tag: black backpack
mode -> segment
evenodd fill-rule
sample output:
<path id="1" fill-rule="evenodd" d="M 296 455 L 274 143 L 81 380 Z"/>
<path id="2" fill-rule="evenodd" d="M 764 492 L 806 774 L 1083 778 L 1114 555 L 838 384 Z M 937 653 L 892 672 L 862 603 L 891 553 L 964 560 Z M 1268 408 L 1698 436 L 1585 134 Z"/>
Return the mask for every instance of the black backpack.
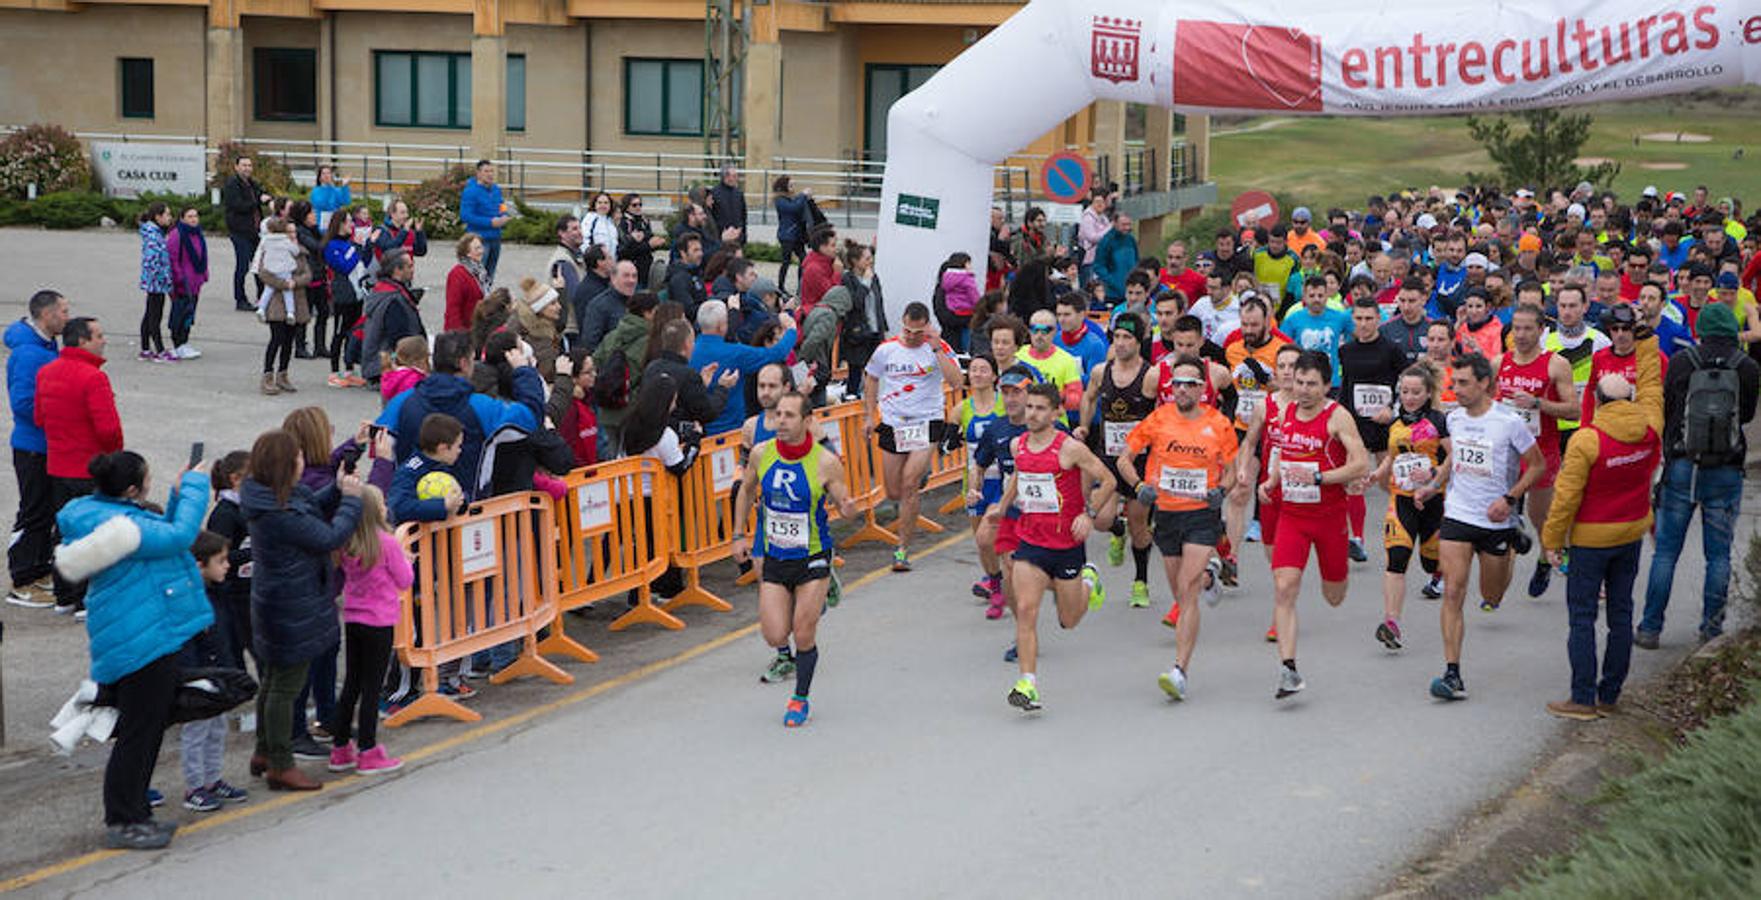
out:
<path id="1" fill-rule="evenodd" d="M 600 371 L 593 390 L 593 399 L 596 406 L 603 409 L 625 409 L 629 404 L 632 393 L 632 376 L 627 357 L 622 348 L 616 348 L 609 354 L 605 365 Z"/>
<path id="2" fill-rule="evenodd" d="M 1683 420 L 1682 449 L 1685 456 L 1697 465 L 1724 465 L 1740 446 L 1741 438 L 1739 415 L 1740 382 L 1735 364 L 1722 356 L 1702 361 L 1698 347 L 1686 351 L 1696 368 L 1689 376 Z"/>

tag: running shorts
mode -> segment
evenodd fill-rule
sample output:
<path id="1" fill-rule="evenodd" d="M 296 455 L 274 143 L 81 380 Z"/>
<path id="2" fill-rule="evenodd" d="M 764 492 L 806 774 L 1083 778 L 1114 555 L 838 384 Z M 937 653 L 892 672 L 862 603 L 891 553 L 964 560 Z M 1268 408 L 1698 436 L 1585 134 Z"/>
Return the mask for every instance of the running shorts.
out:
<path id="1" fill-rule="evenodd" d="M 1066 581 L 1078 578 L 1087 561 L 1085 547 L 1080 545 L 1074 547 L 1057 549 L 1044 548 L 1027 542 L 1020 542 L 1013 552 L 1015 562 L 1027 562 L 1041 569 L 1053 579 Z"/>
<path id="2" fill-rule="evenodd" d="M 1489 529 L 1448 518 L 1444 518 L 1440 531 L 1441 540 L 1471 544 L 1477 553 L 1492 555 L 1506 555 L 1511 551 L 1517 532 L 1514 527 L 1495 529 Z"/>
<path id="3" fill-rule="evenodd" d="M 1426 572 L 1435 572 L 1440 540 L 1438 536 L 1443 518 L 1443 497 L 1435 497 L 1422 508 L 1416 505 L 1411 497 L 1396 496 L 1391 498 L 1384 525 L 1384 539 L 1387 556 L 1386 572 L 1394 574 L 1403 574 L 1407 571 L 1415 545 L 1419 548 L 1422 564 Z"/>
<path id="4" fill-rule="evenodd" d="M 1215 548 L 1223 533 L 1223 524 L 1219 511 L 1208 509 L 1176 511 L 1156 510 L 1153 516 L 1153 534 L 1156 546 L 1163 556 L 1171 559 L 1179 556 L 1187 543 Z"/>
<path id="5" fill-rule="evenodd" d="M 762 583 L 776 584 L 792 590 L 812 581 L 830 578 L 832 563 L 830 551 L 798 559 L 782 559 L 768 558 L 763 561 L 761 579 Z"/>
<path id="6" fill-rule="evenodd" d="M 890 425 L 883 423 L 878 426 L 875 431 L 879 448 L 884 452 L 895 454 L 899 453 L 894 442 L 894 428 Z M 944 432 L 946 423 L 941 420 L 932 420 L 928 423 L 928 447 L 923 449 L 933 449 L 939 446 L 944 438 Z"/>
<path id="7" fill-rule="evenodd" d="M 1272 568 L 1306 568 L 1310 547 L 1314 548 L 1317 566 L 1324 582 L 1340 582 L 1347 579 L 1349 568 L 1348 523 L 1344 507 L 1317 515 L 1279 515 L 1276 540 L 1273 545 Z"/>

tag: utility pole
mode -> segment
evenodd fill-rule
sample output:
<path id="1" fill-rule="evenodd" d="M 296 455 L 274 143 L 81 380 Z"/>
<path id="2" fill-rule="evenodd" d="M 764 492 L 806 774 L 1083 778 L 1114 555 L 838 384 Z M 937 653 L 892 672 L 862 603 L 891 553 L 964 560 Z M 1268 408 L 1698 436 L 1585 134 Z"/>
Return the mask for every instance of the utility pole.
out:
<path id="1" fill-rule="evenodd" d="M 739 5 L 739 15 L 736 19 L 735 0 L 706 0 L 703 105 L 705 111 L 704 134 L 704 152 L 706 156 L 735 157 L 743 156 L 740 116 L 745 58 L 753 0 L 744 0 Z"/>

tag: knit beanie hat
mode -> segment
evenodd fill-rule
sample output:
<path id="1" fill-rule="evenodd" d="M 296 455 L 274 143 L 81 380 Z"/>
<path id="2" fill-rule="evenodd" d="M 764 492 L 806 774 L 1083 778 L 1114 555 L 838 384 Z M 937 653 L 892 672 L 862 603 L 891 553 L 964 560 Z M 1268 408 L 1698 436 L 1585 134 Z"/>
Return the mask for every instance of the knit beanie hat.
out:
<path id="1" fill-rule="evenodd" d="M 1702 309 L 1697 318 L 1697 331 L 1702 338 L 1711 337 L 1725 337 L 1735 339 L 1739 333 L 1735 316 L 1729 307 L 1721 303 L 1709 303 Z"/>
<path id="2" fill-rule="evenodd" d="M 558 300 L 558 293 L 549 285 L 529 276 L 521 279 L 521 287 L 525 302 L 534 314 L 542 312 L 547 306 Z"/>

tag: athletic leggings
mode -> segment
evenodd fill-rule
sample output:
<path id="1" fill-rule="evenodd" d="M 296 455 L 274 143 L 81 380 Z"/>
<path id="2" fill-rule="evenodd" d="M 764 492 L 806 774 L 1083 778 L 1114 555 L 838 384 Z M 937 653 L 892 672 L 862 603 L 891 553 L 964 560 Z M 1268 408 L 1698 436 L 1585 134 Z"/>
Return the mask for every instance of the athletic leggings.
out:
<path id="1" fill-rule="evenodd" d="M 285 373 L 288 369 L 292 353 L 295 328 L 292 322 L 269 322 L 270 338 L 264 354 L 263 371 L 265 375 L 277 371 Z"/>
<path id="2" fill-rule="evenodd" d="M 354 736 L 361 751 L 376 747 L 376 731 L 378 720 L 379 686 L 383 683 L 393 644 L 393 628 L 388 626 L 372 626 L 359 623 L 345 623 L 344 659 L 346 669 L 342 691 L 334 712 L 334 720 L 328 727 L 337 745 L 345 744 Z M 358 733 L 354 732 L 352 719 L 358 720 Z"/>
<path id="3" fill-rule="evenodd" d="M 348 344 L 354 323 L 361 316 L 362 304 L 336 304 L 334 311 L 334 336 L 329 346 L 329 354 L 333 373 L 352 368 L 358 364 L 357 354 L 348 353 Z"/>
<path id="4" fill-rule="evenodd" d="M 174 293 L 171 303 L 169 329 L 173 347 L 179 347 L 187 344 L 195 319 L 198 296 Z"/>
<path id="5" fill-rule="evenodd" d="M 308 302 L 312 312 L 312 346 L 315 352 L 326 349 L 325 342 L 330 315 L 330 304 L 328 287 L 322 285 L 308 287 Z M 306 346 L 304 341 L 305 331 L 304 326 L 298 326 L 296 330 L 297 342 L 302 346 Z"/>
<path id="6" fill-rule="evenodd" d="M 147 292 L 144 314 L 140 324 L 140 347 L 142 351 L 164 352 L 165 349 L 161 329 L 161 320 L 163 319 L 166 296 L 164 292 Z"/>

